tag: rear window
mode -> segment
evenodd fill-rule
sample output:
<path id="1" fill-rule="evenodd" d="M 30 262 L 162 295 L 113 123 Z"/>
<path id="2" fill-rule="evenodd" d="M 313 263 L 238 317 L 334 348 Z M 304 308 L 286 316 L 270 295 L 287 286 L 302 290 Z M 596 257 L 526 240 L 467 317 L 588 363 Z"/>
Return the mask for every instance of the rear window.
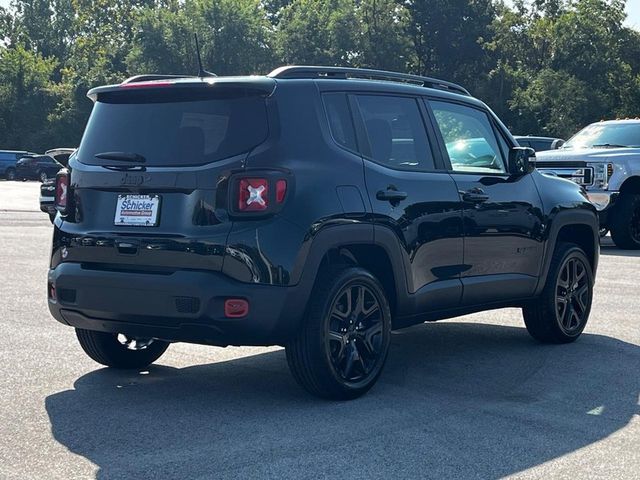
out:
<path id="1" fill-rule="evenodd" d="M 216 98 L 189 98 L 182 95 L 176 98 L 168 98 L 166 93 L 162 95 L 154 94 L 150 96 L 132 95 L 101 98 L 96 102 L 78 152 L 78 158 L 82 163 L 96 165 L 118 163 L 108 160 L 95 158 L 96 154 L 107 152 L 122 152 L 140 154 L 146 159 L 145 165 L 160 166 L 185 166 L 206 164 L 247 152 L 267 138 L 268 126 L 265 99 L 259 96 L 247 96 Z"/>

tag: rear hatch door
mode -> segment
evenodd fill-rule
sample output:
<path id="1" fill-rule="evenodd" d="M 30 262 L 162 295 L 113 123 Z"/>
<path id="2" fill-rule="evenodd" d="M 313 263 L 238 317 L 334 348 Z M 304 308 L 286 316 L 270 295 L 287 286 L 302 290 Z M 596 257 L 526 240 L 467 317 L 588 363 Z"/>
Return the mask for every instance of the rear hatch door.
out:
<path id="1" fill-rule="evenodd" d="M 269 132 L 265 99 L 273 89 L 261 81 L 256 87 L 227 80 L 220 84 L 198 80 L 190 82 L 147 82 L 141 85 L 102 88 L 92 94 L 96 102 L 80 146 L 69 162 L 71 173 L 71 211 L 62 225 L 60 243 L 67 247 L 65 253 L 68 260 L 85 263 L 88 268 L 112 269 L 127 266 L 146 269 L 157 268 L 159 272 L 185 268 L 220 270 L 227 236 L 232 226 L 227 214 L 226 180 L 232 172 L 244 168 L 244 161 L 250 151 L 267 139 Z"/>

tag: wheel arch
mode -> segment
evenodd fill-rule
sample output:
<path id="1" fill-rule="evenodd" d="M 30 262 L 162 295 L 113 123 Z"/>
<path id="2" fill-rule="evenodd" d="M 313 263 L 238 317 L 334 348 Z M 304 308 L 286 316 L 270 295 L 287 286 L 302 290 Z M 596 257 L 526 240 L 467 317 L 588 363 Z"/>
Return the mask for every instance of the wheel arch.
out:
<path id="1" fill-rule="evenodd" d="M 300 266 L 296 268 L 303 290 L 307 292 L 305 302 L 310 297 L 316 280 L 323 269 L 336 264 L 342 263 L 359 266 L 371 272 L 383 286 L 388 297 L 392 315 L 406 296 L 408 291 L 405 264 L 398 241 L 394 234 L 386 229 L 379 233 L 377 229 L 374 239 L 373 225 L 366 224 L 335 227 L 329 227 L 319 232 L 308 247 L 305 262 L 297 262 Z"/>
<path id="2" fill-rule="evenodd" d="M 627 193 L 640 194 L 640 176 L 633 176 L 628 178 L 624 181 L 620 187 L 620 191 L 622 194 Z"/>
<path id="3" fill-rule="evenodd" d="M 555 250 L 561 242 L 566 242 L 573 243 L 581 247 L 584 251 L 591 265 L 594 277 L 596 273 L 599 259 L 599 225 L 597 215 L 593 212 L 586 209 L 580 210 L 568 210 L 558 213 L 552 221 L 548 231 L 548 237 L 546 243 L 546 247 L 541 274 L 536 290 L 536 295 L 539 295 L 544 287 L 549 271 L 552 258 Z"/>

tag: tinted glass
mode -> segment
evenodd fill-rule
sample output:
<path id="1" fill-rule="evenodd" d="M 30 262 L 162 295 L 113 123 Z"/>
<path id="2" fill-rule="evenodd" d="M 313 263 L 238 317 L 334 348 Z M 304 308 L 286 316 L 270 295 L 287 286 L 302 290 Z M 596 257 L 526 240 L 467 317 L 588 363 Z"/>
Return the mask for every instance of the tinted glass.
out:
<path id="1" fill-rule="evenodd" d="M 362 95 L 357 97 L 360 110 L 362 115 L 372 152 L 372 160 L 396 169 L 425 171 L 434 170 L 434 161 L 422 117 L 416 100 L 411 98 L 371 95 Z"/>
<path id="2" fill-rule="evenodd" d="M 214 98 L 172 101 L 165 96 L 156 98 L 133 97 L 112 102 L 98 101 L 94 107 L 78 152 L 78 160 L 88 164 L 105 164 L 111 161 L 95 158 L 95 154 L 107 152 L 123 152 L 139 154 L 146 158 L 146 165 L 169 166 L 200 165 L 247 152 L 267 138 L 268 130 L 265 101 L 260 97 Z"/>
<path id="3" fill-rule="evenodd" d="M 443 137 L 450 160 L 454 171 L 469 172 L 506 173 L 505 165 L 494 130 L 487 114 L 477 109 L 456 104 L 441 102 L 430 102 L 439 128 Z"/>
<path id="4" fill-rule="evenodd" d="M 346 95 L 342 93 L 332 93 L 323 95 L 326 110 L 332 135 L 336 142 L 345 147 L 352 150 L 357 150 L 354 128 Z"/>
<path id="5" fill-rule="evenodd" d="M 587 148 L 594 147 L 598 148 L 625 147 L 640 147 L 640 122 L 636 123 L 600 123 L 589 125 L 572 137 L 562 148 L 568 149 L 575 148 Z"/>
<path id="6" fill-rule="evenodd" d="M 545 151 L 550 149 L 551 147 L 551 141 L 531 141 L 531 146 L 534 150 L 539 151 Z"/>

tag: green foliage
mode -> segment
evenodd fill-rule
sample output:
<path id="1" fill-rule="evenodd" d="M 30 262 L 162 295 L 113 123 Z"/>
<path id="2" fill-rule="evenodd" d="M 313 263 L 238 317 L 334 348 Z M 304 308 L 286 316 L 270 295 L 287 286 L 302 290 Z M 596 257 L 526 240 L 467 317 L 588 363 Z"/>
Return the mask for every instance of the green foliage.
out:
<path id="1" fill-rule="evenodd" d="M 511 107 L 517 115 L 514 119 L 515 124 L 523 134 L 556 135 L 567 138 L 594 119 L 594 113 L 598 113 L 591 101 L 596 100 L 586 83 L 565 72 L 546 69 L 540 71 L 526 88 L 520 88 L 515 91 L 514 97 L 510 102 Z"/>
<path id="2" fill-rule="evenodd" d="M 54 59 L 44 59 L 41 55 L 30 52 L 21 45 L 16 45 L 15 48 L 0 50 L 0 144 L 3 148 L 22 149 L 26 145 L 41 148 L 45 145 L 47 137 L 47 118 L 41 114 L 50 110 L 54 104 L 49 90 L 50 84 L 49 80 L 57 63 Z"/>
<path id="3" fill-rule="evenodd" d="M 129 76 L 142 73 L 194 74 L 197 70 L 193 33 L 200 37 L 204 67 L 221 75 L 263 73 L 284 64 L 346 65 L 386 69 L 429 75 L 459 82 L 492 107 L 514 132 L 568 136 L 587 123 L 604 118 L 640 115 L 640 32 L 624 26 L 626 0 L 515 0 L 510 9 L 500 0 L 126 0 L 14 0 L 9 10 L 0 8 L 0 147 L 36 150 L 78 144 L 92 105 L 85 93 L 95 85 L 118 82 Z"/>
<path id="4" fill-rule="evenodd" d="M 355 9 L 355 2 L 351 0 L 296 0 L 281 11 L 281 18 L 276 36 L 276 46 L 278 57 L 282 59 L 284 64 L 331 65 L 354 65 L 354 59 L 357 55 L 356 47 L 357 43 L 357 37 L 354 27 L 357 23 Z"/>

